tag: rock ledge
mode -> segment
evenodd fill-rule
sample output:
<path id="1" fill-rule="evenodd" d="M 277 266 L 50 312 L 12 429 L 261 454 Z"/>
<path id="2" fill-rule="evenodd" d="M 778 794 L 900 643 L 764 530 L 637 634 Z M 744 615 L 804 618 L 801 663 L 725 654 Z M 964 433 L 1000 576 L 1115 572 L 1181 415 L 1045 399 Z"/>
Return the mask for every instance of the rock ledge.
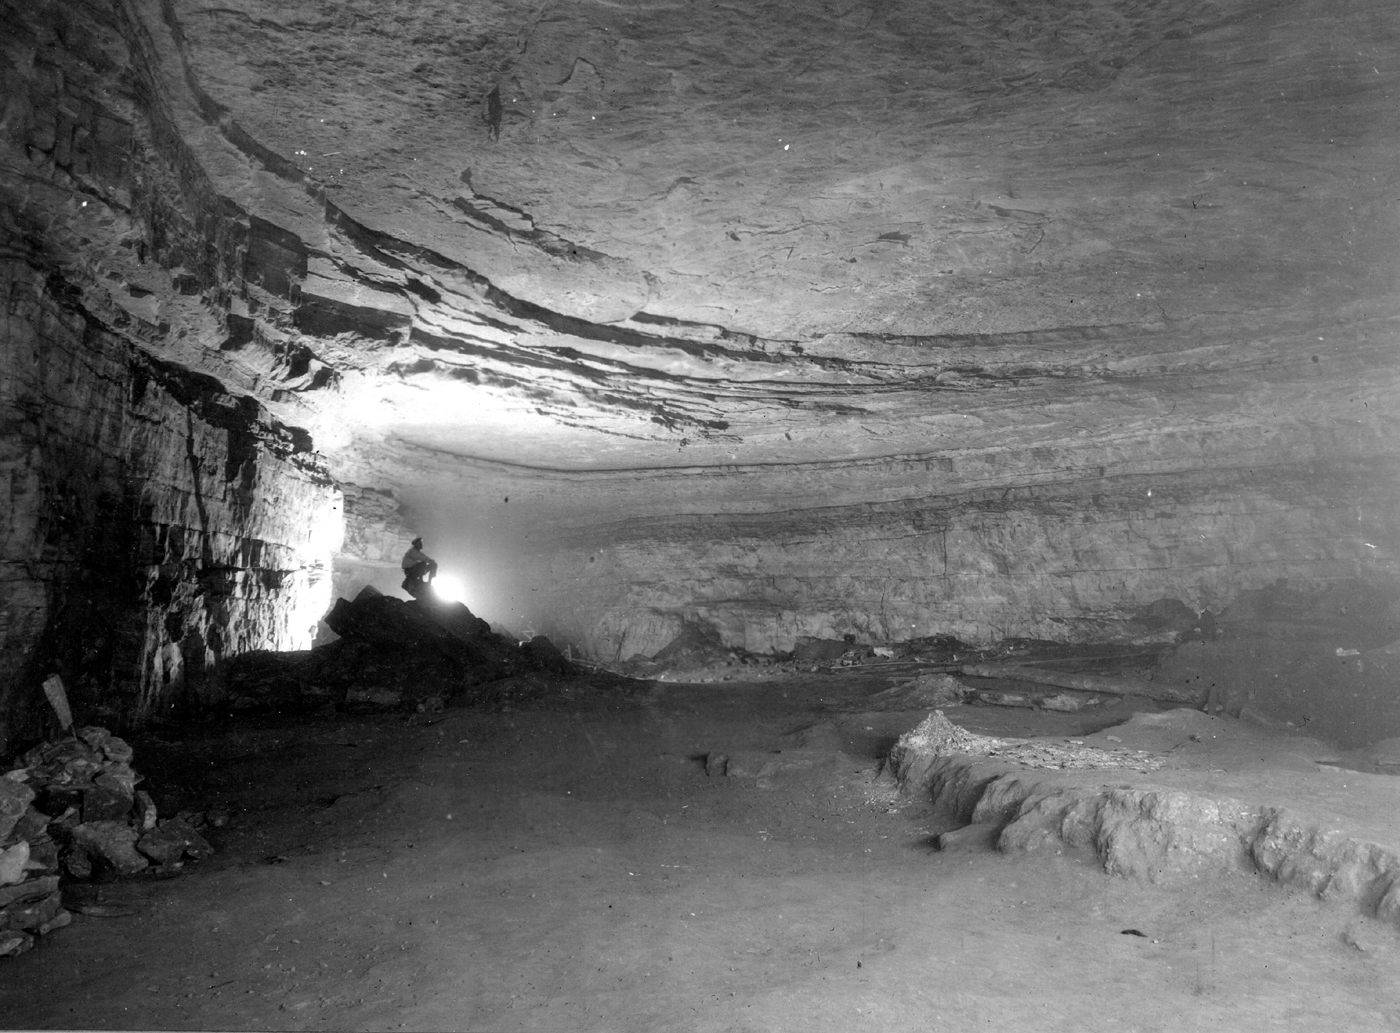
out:
<path id="1" fill-rule="evenodd" d="M 888 768 L 906 794 L 929 794 L 947 825 L 980 826 L 995 830 L 995 847 L 1003 853 L 1032 853 L 1070 849 L 1091 851 L 1105 872 L 1168 885 L 1216 873 L 1251 872 L 1307 890 L 1323 900 L 1349 901 L 1400 929 L 1400 851 L 1284 806 L 1266 805 L 1156 783 L 1095 783 L 1093 769 L 1053 770 L 1043 762 L 1008 760 L 1007 740 L 991 739 L 956 727 L 938 710 L 920 727 L 902 736 L 890 752 Z M 946 726 L 956 734 L 937 734 Z"/>

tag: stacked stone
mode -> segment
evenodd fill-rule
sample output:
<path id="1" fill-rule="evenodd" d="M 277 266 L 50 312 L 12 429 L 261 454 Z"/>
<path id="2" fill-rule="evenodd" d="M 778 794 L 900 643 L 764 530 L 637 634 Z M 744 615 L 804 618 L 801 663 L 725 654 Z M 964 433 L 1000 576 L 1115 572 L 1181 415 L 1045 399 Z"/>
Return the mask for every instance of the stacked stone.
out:
<path id="1" fill-rule="evenodd" d="M 20 779 L 8 775 L 0 778 L 0 957 L 15 956 L 31 948 L 37 937 L 68 924 L 73 916 L 62 907 L 59 889 L 57 848 L 47 833 L 48 818 L 33 807 L 34 791 Z"/>
<path id="2" fill-rule="evenodd" d="M 84 727 L 72 737 L 48 742 L 29 750 L 0 781 L 0 929 L 0 957 L 18 955 L 33 946 L 34 938 L 69 923 L 71 915 L 62 908 L 58 886 L 60 874 L 83 880 L 104 869 L 129 876 L 156 864 L 160 870 L 179 869 L 185 856 L 202 859 L 214 851 L 185 815 L 160 821 L 152 797 L 135 786 L 143 778 L 130 767 L 133 751 L 129 744 L 100 727 Z"/>

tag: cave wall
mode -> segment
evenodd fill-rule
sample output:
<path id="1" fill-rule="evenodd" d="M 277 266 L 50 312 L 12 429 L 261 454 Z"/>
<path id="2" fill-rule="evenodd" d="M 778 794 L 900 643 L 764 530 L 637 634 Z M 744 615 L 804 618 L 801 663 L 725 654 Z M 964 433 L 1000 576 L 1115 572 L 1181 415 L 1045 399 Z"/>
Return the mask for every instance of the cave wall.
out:
<path id="1" fill-rule="evenodd" d="M 400 502 L 390 490 L 370 488 L 347 482 L 339 485 L 343 497 L 344 531 L 342 543 L 333 558 L 331 585 L 332 597 L 354 598 L 365 586 L 372 586 L 385 594 L 403 596 L 401 558 L 408 545 L 417 534 L 405 524 Z M 338 637 L 323 621 L 318 628 L 316 643 L 333 641 Z"/>
<path id="2" fill-rule="evenodd" d="M 306 648 L 330 599 L 330 566 L 343 530 L 340 494 L 306 433 L 284 425 L 251 393 L 257 379 L 229 364 L 226 354 L 248 328 L 229 316 L 229 294 L 243 274 L 247 224 L 213 192 L 159 96 L 159 79 L 142 56 L 143 34 L 123 5 L 38 3 L 9 19 L 1 46 L 0 285 L 5 295 L 0 350 L 0 456 L 5 527 L 0 545 L 0 755 L 51 727 L 40 684 L 51 672 L 63 675 L 78 720 L 122 727 L 138 724 L 220 691 L 212 670 L 221 657 L 250 649 Z"/>
<path id="3" fill-rule="evenodd" d="M 5 323 L 1 355 L 4 425 L 0 434 L 7 515 L 0 558 L 0 750 L 42 730 L 45 704 L 38 685 L 50 673 L 62 674 L 79 720 L 124 725 L 138 723 L 219 692 L 210 675 L 219 658 L 250 649 L 305 649 L 330 599 L 330 556 L 339 539 L 340 499 L 317 457 L 303 452 L 248 399 L 231 396 L 214 380 L 147 355 L 102 326 L 66 296 L 61 279 L 15 259 L 2 264 Z"/>
<path id="4" fill-rule="evenodd" d="M 1400 583 L 1400 460 L 1378 426 L 1325 448 L 1315 435 L 1310 461 L 1053 479 L 992 489 L 761 513 L 698 512 L 678 517 L 642 516 L 575 533 L 573 540 L 535 552 L 524 561 L 522 582 L 542 587 L 535 622 L 544 632 L 608 661 L 653 654 L 678 633 L 682 620 L 707 622 L 727 644 L 762 653 L 790 650 L 800 635 L 887 643 L 943 633 L 982 645 L 1010 637 L 1087 642 L 1170 639 L 1172 633 L 1139 620 L 1139 610 L 1165 597 L 1217 614 L 1242 593 L 1284 579 L 1301 588 L 1357 578 L 1387 586 Z M 938 479 L 901 463 L 883 473 L 913 481 Z M 1367 456 L 1357 436 L 1370 439 Z"/>

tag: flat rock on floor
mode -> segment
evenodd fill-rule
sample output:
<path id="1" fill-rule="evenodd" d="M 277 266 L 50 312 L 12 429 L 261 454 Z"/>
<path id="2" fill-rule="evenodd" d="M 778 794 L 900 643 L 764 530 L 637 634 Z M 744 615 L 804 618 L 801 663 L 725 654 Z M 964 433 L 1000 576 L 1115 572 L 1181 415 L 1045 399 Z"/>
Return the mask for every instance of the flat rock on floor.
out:
<path id="1" fill-rule="evenodd" d="M 928 795 L 947 822 L 998 827 L 997 849 L 1009 853 L 1088 848 L 1109 873 L 1169 884 L 1222 872 L 1256 872 L 1331 899 L 1345 899 L 1400 925 L 1400 817 L 1394 809 L 1394 778 L 1327 767 L 1308 758 L 1332 753 L 1327 745 L 1295 735 L 1280 736 L 1240 721 L 1183 709 L 1157 714 L 1139 714 L 1119 725 L 1079 739 L 1038 739 L 1041 750 L 1096 750 L 1101 746 L 1151 759 L 1150 771 L 1133 774 L 1019 763 L 1015 750 L 997 749 L 998 741 L 932 719 L 902 737 L 891 753 L 891 767 L 906 792 Z"/>

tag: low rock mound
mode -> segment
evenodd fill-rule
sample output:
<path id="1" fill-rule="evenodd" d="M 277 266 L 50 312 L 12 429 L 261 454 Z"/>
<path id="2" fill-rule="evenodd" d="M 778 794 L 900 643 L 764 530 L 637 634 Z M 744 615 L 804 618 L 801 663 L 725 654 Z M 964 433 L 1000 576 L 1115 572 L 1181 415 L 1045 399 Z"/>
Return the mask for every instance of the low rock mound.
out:
<path id="1" fill-rule="evenodd" d="M 1004 739 L 977 734 L 954 724 L 939 709 L 928 716 L 921 724 L 900 738 L 891 752 L 891 764 L 907 771 L 919 764 L 931 764 L 936 758 L 954 755 L 990 757 L 1013 762 L 1025 767 L 1061 770 L 1093 770 L 1126 769 L 1145 772 L 1161 768 L 1162 759 L 1145 751 L 1124 748 L 1104 749 L 1087 745 L 1080 740 Z"/>
<path id="2" fill-rule="evenodd" d="M 960 846 L 963 840 L 986 844 L 1007 855 L 1072 851 L 1091 852 L 1106 873 L 1170 885 L 1216 874 L 1249 872 L 1304 889 L 1327 901 L 1342 900 L 1400 928 L 1400 848 L 1395 845 L 1393 827 L 1382 828 L 1385 842 L 1370 837 L 1368 827 L 1344 828 L 1331 816 L 1320 817 L 1291 807 L 1254 802 L 1219 791 L 1227 775 L 1214 769 L 1206 782 L 1163 764 L 1161 756 L 1151 752 L 1099 750 L 1076 741 L 1006 740 L 979 735 L 956 726 L 939 711 L 900 739 L 889 755 L 888 769 L 904 792 L 928 798 L 940 819 L 954 828 L 938 837 L 939 845 Z M 1217 718 L 1177 711 L 1161 715 L 1139 715 L 1117 732 L 1186 732 L 1188 743 L 1203 738 Z M 1105 781 L 1092 770 L 1114 753 L 1140 759 L 1125 766 L 1154 771 L 1151 782 Z M 1352 774 L 1347 783 L 1376 777 Z M 1284 771 L 1269 780 L 1283 782 Z"/>
<path id="3" fill-rule="evenodd" d="M 341 707 L 437 709 L 450 700 L 475 704 L 508 704 L 539 698 L 560 682 L 577 678 L 582 672 L 542 636 L 521 645 L 492 632 L 488 623 L 460 603 L 447 601 L 403 601 L 367 587 L 352 600 L 338 599 L 324 620 L 341 638 L 308 651 L 285 653 L 253 652 L 233 659 L 227 670 L 228 701 L 235 709 L 270 708 L 312 709 Z"/>
<path id="4" fill-rule="evenodd" d="M 211 856 L 213 848 L 198 830 L 205 816 L 183 813 L 160 819 L 151 796 L 135 787 L 143 778 L 132 767 L 133 747 L 104 728 L 91 726 L 71 729 L 71 735 L 36 745 L 19 757 L 0 779 L 0 958 L 19 955 L 35 946 L 36 938 L 70 924 L 72 917 L 60 890 L 60 879 L 70 891 L 74 881 L 134 875 L 153 867 L 158 875 L 171 875 L 183 867 L 185 858 L 196 860 Z"/>

